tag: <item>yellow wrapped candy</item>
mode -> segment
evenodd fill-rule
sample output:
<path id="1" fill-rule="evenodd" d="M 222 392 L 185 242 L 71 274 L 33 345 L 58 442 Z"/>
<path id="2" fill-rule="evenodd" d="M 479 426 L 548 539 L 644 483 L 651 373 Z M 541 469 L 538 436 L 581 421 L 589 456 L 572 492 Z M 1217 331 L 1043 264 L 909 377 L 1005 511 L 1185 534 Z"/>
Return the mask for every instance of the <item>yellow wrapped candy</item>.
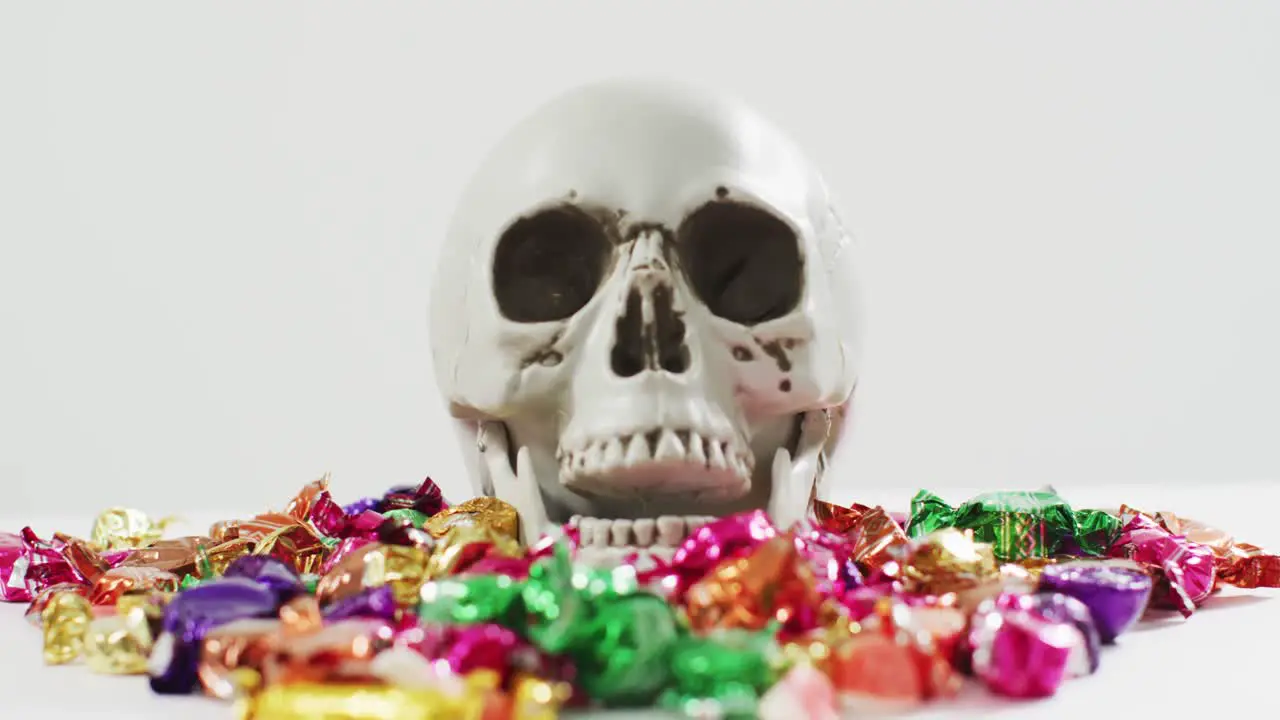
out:
<path id="1" fill-rule="evenodd" d="M 143 548 L 161 539 L 167 526 L 177 522 L 176 518 L 165 518 L 155 521 L 139 510 L 120 507 L 114 507 L 102 512 L 95 520 L 89 539 L 97 549 L 104 551 Z"/>
<path id="2" fill-rule="evenodd" d="M 152 644 L 152 640 L 144 609 L 138 606 L 126 614 L 102 617 L 92 621 L 85 636 L 84 651 L 86 662 L 93 672 L 107 674 L 137 675 L 147 673 L 147 664 Z"/>
<path id="3" fill-rule="evenodd" d="M 81 655 L 84 645 L 85 636 L 92 619 L 92 609 L 88 600 L 77 592 L 63 591 L 55 594 L 50 600 L 41 613 L 43 636 L 43 656 L 46 663 L 52 665 L 65 664 L 73 661 Z"/>
<path id="4" fill-rule="evenodd" d="M 242 720 L 312 720 L 319 717 L 328 720 L 481 720 L 489 703 L 503 701 L 493 693 L 469 692 L 458 697 L 431 688 L 403 688 L 381 685 L 297 683 L 284 685 L 270 685 L 253 694 L 242 697 L 238 702 L 238 717 Z"/>
<path id="5" fill-rule="evenodd" d="M 478 497 L 445 509 L 429 518 L 422 527 L 435 538 L 443 538 L 456 528 L 467 527 L 477 527 L 486 528 L 497 534 L 518 541 L 518 515 L 513 505 L 492 497 Z"/>

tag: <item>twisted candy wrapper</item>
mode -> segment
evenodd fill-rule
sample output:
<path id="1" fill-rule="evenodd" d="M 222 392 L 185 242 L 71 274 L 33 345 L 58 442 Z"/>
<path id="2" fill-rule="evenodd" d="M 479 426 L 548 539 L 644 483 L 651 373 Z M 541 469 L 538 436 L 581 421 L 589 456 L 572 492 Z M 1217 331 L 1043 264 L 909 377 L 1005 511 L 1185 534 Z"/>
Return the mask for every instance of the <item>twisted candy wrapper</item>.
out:
<path id="1" fill-rule="evenodd" d="M 934 493 L 922 490 L 911 500 L 911 515 L 907 530 L 911 537 L 920 537 L 940 528 L 949 527 L 974 530 L 975 540 L 993 544 L 996 557 L 1002 561 L 1052 557 L 1062 548 L 1072 544 L 1086 555 L 1103 555 L 1119 529 L 1119 520 L 1108 513 L 1096 510 L 1073 511 L 1067 503 L 1051 489 L 1036 491 L 1001 491 L 984 493 L 953 509 Z"/>
<path id="2" fill-rule="evenodd" d="M 1186 537 L 1172 534 L 1149 517 L 1134 513 L 1109 551 L 1110 556 L 1134 561 L 1154 572 L 1156 579 L 1151 598 L 1152 604 L 1158 607 L 1177 609 L 1184 617 L 1190 617 L 1198 606 L 1213 592 L 1216 582 L 1216 569 L 1214 553 L 1206 546 L 1189 541 Z"/>

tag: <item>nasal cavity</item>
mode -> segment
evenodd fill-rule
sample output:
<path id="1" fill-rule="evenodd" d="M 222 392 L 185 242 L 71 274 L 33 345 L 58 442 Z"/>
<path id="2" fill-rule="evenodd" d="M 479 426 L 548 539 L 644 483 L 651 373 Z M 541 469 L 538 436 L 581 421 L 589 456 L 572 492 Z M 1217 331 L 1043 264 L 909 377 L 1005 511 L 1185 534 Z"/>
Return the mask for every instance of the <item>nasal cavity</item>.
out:
<path id="1" fill-rule="evenodd" d="M 624 308 L 616 323 L 614 344 L 611 355 L 612 372 L 621 377 L 632 377 L 646 370 L 681 374 L 689 368 L 690 354 L 685 341 L 685 325 L 681 315 L 674 309 L 672 288 L 666 284 L 658 284 L 647 293 L 633 287 L 628 294 Z"/>

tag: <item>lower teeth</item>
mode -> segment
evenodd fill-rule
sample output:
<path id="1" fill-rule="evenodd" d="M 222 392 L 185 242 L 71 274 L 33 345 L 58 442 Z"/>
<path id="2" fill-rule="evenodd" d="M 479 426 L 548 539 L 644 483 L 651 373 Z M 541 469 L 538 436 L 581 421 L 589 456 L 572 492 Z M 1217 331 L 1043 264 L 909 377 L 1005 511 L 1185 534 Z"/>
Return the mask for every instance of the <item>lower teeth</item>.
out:
<path id="1" fill-rule="evenodd" d="M 584 547 L 659 547 L 674 548 L 679 546 L 690 533 L 713 519 L 707 516 L 674 516 L 664 515 L 656 518 L 626 519 L 616 519 L 573 516 L 568 523 L 579 531 L 579 544 Z"/>

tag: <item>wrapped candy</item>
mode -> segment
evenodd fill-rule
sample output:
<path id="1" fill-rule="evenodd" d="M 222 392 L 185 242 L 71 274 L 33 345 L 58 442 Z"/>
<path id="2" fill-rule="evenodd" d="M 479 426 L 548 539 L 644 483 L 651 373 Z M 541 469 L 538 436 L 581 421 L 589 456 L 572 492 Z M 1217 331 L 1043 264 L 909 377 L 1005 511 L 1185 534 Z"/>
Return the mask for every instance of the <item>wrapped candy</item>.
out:
<path id="1" fill-rule="evenodd" d="M 724 561 L 709 574 L 688 589 L 685 605 L 690 625 L 695 630 L 704 631 L 713 628 L 761 629 L 776 620 L 791 632 L 803 632 L 823 624 L 831 618 L 835 610 L 818 592 L 811 566 L 800 556 L 795 537 L 782 535 L 761 544 L 749 554 Z"/>
<path id="2" fill-rule="evenodd" d="M 809 665 L 800 665 L 793 668 L 766 692 L 759 704 L 757 716 L 763 720 L 838 720 L 835 691 L 828 676 Z"/>
<path id="3" fill-rule="evenodd" d="M 690 716 L 731 717 L 755 717 L 761 697 L 777 679 L 777 672 L 771 661 L 778 651 L 772 633 L 740 630 L 718 630 L 703 636 L 685 636 L 675 641 L 669 649 L 671 685 L 660 698 L 661 706 Z"/>
<path id="4" fill-rule="evenodd" d="M 21 531 L 20 537 L 25 551 L 11 568 L 8 583 L 11 588 L 15 577 L 25 576 L 27 597 L 31 597 L 50 586 L 63 583 L 84 583 L 85 579 L 80 575 L 62 553 L 61 548 L 50 542 L 41 540 L 29 526 Z M 22 572 L 17 572 L 19 562 L 23 564 Z"/>
<path id="5" fill-rule="evenodd" d="M 7 532 L 0 532 L 0 601 L 11 602 L 23 602 L 32 600 L 32 593 L 27 589 L 26 574 L 30 561 L 21 537 Z"/>
<path id="6" fill-rule="evenodd" d="M 963 615 L 951 608 L 940 608 L 934 615 L 923 609 L 911 608 L 886 597 L 878 603 L 875 612 L 863 620 L 859 630 L 833 647 L 828 662 L 828 671 L 844 709 L 859 712 L 901 709 L 915 706 L 930 698 L 955 694 L 960 682 L 948 661 L 963 629 Z"/>
<path id="7" fill-rule="evenodd" d="M 223 575 L 225 577 L 243 577 L 259 582 L 274 591 L 282 603 L 304 592 L 302 581 L 292 567 L 277 558 L 263 555 L 247 555 L 236 559 L 228 566 Z"/>
<path id="8" fill-rule="evenodd" d="M 453 578 L 445 578 L 425 583 L 422 588 L 419 616 L 426 621 L 463 623 L 461 624 L 496 622 L 513 625 L 518 624 L 518 614 L 523 610 L 522 597 L 524 584 L 506 575 L 492 574 L 478 574 Z"/>
<path id="9" fill-rule="evenodd" d="M 1002 695 L 1021 698 L 1042 697 L 1053 695 L 1072 671 L 1080 666 L 1080 658 L 1088 654 L 1087 641 L 1074 621 L 1065 619 L 1055 611 L 1047 612 L 1031 596 L 1011 593 L 983 602 L 971 620 L 968 644 L 972 651 L 971 664 L 973 672 L 992 691 Z"/>
<path id="10" fill-rule="evenodd" d="M 53 595 L 42 611 L 41 621 L 43 632 L 43 655 L 46 664 L 54 665 L 67 663 L 76 659 L 81 655 L 84 645 L 84 638 L 92 618 L 92 608 L 89 602 L 84 596 L 74 592 L 61 592 Z"/>
<path id="11" fill-rule="evenodd" d="M 237 671 L 250 670 L 260 673 L 268 659 L 278 648 L 284 637 L 281 624 L 278 620 L 263 618 L 247 618 L 232 621 L 211 629 L 205 635 L 201 643 L 197 675 L 200 684 L 206 694 L 223 699 L 232 699 L 238 693 L 234 675 Z"/>
<path id="12" fill-rule="evenodd" d="M 445 536 L 453 529 L 459 527 L 482 527 L 491 530 L 498 535 L 514 540 L 518 540 L 518 517 L 514 507 L 498 498 L 486 497 L 479 497 L 434 513 L 425 523 L 424 527 L 433 537 L 440 538 Z"/>
<path id="13" fill-rule="evenodd" d="M 1280 587 L 1280 556 L 1270 553 L 1255 545 L 1237 541 L 1231 534 L 1202 522 L 1163 511 L 1154 514 L 1153 519 L 1171 534 L 1183 536 L 1190 542 L 1208 547 L 1215 557 L 1216 588 L 1226 585 L 1247 589 Z M 1121 515 L 1135 511 L 1122 505 Z"/>
<path id="14" fill-rule="evenodd" d="M 370 544 L 353 551 L 321 578 L 316 589 L 316 595 L 324 605 L 362 592 L 368 589 L 386 585 L 390 586 L 397 601 L 402 607 L 416 606 L 420 589 L 427 577 L 429 556 L 419 548 L 393 545 Z"/>
<path id="15" fill-rule="evenodd" d="M 84 642 L 84 654 L 86 662 L 92 671 L 103 674 L 135 675 L 146 674 L 152 639 L 144 610 L 140 607 L 130 612 L 95 619 L 88 626 Z"/>
<path id="16" fill-rule="evenodd" d="M 1075 511 L 1052 489 L 1036 491 L 1003 491 L 984 493 L 954 508 L 933 493 L 922 490 L 911 500 L 911 514 L 907 532 L 911 537 L 920 537 L 940 528 L 951 527 L 972 530 L 978 541 L 992 544 L 997 558 L 1002 561 L 1051 557 L 1068 542 L 1090 556 L 1104 553 L 1119 530 L 1119 520 L 1114 516 L 1098 510 Z"/>
<path id="17" fill-rule="evenodd" d="M 370 684 L 329 685 L 314 683 L 299 683 L 287 685 L 269 686 L 242 699 L 239 712 L 242 720 L 311 720 L 315 718 L 339 718 L 349 720 L 453 720 L 459 718 L 501 717 L 487 714 L 493 706 L 505 706 L 505 699 L 490 689 L 468 689 L 464 694 L 456 695 L 429 688 L 407 688 Z"/>
<path id="18" fill-rule="evenodd" d="M 346 516 L 356 516 L 368 511 L 375 511 L 381 500 L 378 498 L 366 497 L 343 506 L 343 511 Z"/>
<path id="19" fill-rule="evenodd" d="M 332 621 L 355 617 L 380 618 L 389 621 L 394 620 L 399 613 L 399 606 L 391 587 L 386 584 L 364 590 L 331 603 L 324 609 L 324 617 L 328 620 Z"/>
<path id="20" fill-rule="evenodd" d="M 373 509 L 382 512 L 400 509 L 413 509 L 429 517 L 435 515 L 449 506 L 444 499 L 440 488 L 429 476 L 419 486 L 402 486 L 393 488 L 386 493 Z"/>
<path id="21" fill-rule="evenodd" d="M 42 627 L 42 615 L 43 611 L 59 592 L 68 592 L 79 595 L 87 599 L 91 588 L 87 585 L 79 583 L 61 583 L 46 588 L 36 595 L 23 615 L 30 625 L 37 627 Z"/>
<path id="22" fill-rule="evenodd" d="M 470 567 L 486 558 L 521 558 L 524 554 L 524 549 L 517 540 L 482 524 L 463 523 L 454 526 L 440 538 L 431 553 L 426 570 L 428 578 L 437 578 L 468 571 Z"/>
<path id="23" fill-rule="evenodd" d="M 1149 575 L 1134 564 L 1117 562 L 1084 560 L 1046 566 L 1040 577 L 1040 589 L 1072 596 L 1084 603 L 1090 611 L 1102 642 L 1111 643 L 1135 624 L 1145 610 L 1152 591 L 1152 581 Z"/>
<path id="24" fill-rule="evenodd" d="M 178 578 L 172 573 L 159 569 L 147 567 L 118 567 L 107 571 L 97 578 L 89 595 L 89 601 L 96 605 L 113 605 L 124 594 L 130 592 L 144 592 L 148 591 L 175 592 L 178 588 Z"/>
<path id="25" fill-rule="evenodd" d="M 394 636 L 394 627 L 386 621 L 374 618 L 349 618 L 285 635 L 267 657 L 262 666 L 262 678 L 267 685 L 324 682 L 357 682 L 373 679 L 368 665 L 378 653 L 391 646 Z"/>
<path id="26" fill-rule="evenodd" d="M 164 570 L 179 576 L 194 575 L 198 577 L 206 577 L 212 574 L 212 568 L 204 566 L 208 551 L 218 544 L 211 538 L 206 536 L 189 536 L 158 541 L 148 546 L 132 550 L 119 564 L 123 567 L 146 567 Z"/>
<path id="27" fill-rule="evenodd" d="M 890 578 L 895 577 L 898 569 L 896 558 L 909 543 L 909 538 L 899 523 L 882 508 L 857 505 L 847 508 L 816 500 L 815 511 L 820 526 L 850 539 L 853 560 L 868 570 L 880 573 Z"/>
<path id="28" fill-rule="evenodd" d="M 176 518 L 169 518 L 153 521 L 144 513 L 134 509 L 116 507 L 103 511 L 95 520 L 88 540 L 100 550 L 113 550 L 142 548 L 153 544 L 161 539 L 167 526 L 176 522 Z"/>
<path id="29" fill-rule="evenodd" d="M 672 556 L 670 563 L 646 572 L 641 576 L 641 583 L 658 585 L 677 602 L 682 600 L 689 587 L 709 573 L 712 569 L 728 560 L 749 554 L 761 544 L 777 536 L 778 532 L 765 512 L 756 510 L 714 520 L 699 527 L 690 534 Z"/>
<path id="30" fill-rule="evenodd" d="M 269 617 L 275 614 L 278 604 L 277 594 L 267 586 L 246 578 L 225 578 L 198 585 L 175 595 L 165 609 L 161 632 L 154 642 L 149 662 L 150 683 L 153 690 L 163 694 L 187 694 L 196 689 L 201 642 L 209 630 L 232 621 L 246 618 Z"/>
<path id="31" fill-rule="evenodd" d="M 939 596 L 952 594 L 958 607 L 971 610 L 983 600 L 1007 589 L 1031 589 L 1033 584 L 1027 575 L 1016 570 L 1004 571 L 996 561 L 992 545 L 976 541 L 971 533 L 953 528 L 945 528 L 913 540 L 902 562 L 901 576 L 903 589 L 908 593 Z"/>
<path id="32" fill-rule="evenodd" d="M 1134 513 L 1108 553 L 1111 557 L 1131 560 L 1154 572 L 1156 578 L 1151 597 L 1152 605 L 1176 609 L 1185 617 L 1190 617 L 1197 606 L 1213 592 L 1216 581 L 1215 555 L 1208 547 L 1171 533 L 1146 516 Z"/>

